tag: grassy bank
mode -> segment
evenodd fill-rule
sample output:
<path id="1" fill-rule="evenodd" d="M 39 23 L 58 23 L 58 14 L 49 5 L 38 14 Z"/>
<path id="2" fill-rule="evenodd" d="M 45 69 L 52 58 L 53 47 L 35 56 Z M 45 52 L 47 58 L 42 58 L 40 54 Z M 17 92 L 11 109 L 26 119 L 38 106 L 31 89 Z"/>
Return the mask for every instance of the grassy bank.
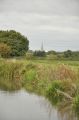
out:
<path id="1" fill-rule="evenodd" d="M 60 107 L 61 106 L 67 106 L 67 105 L 75 109 L 78 113 L 79 109 L 79 62 L 77 61 L 57 61 L 35 60 L 31 61 L 21 60 L 6 60 L 2 59 L 4 60 L 0 60 L 0 89 L 12 91 L 13 90 L 17 90 L 23 88 L 31 92 L 37 93 L 37 94 L 46 96 L 51 102 L 51 103 L 56 105 Z"/>

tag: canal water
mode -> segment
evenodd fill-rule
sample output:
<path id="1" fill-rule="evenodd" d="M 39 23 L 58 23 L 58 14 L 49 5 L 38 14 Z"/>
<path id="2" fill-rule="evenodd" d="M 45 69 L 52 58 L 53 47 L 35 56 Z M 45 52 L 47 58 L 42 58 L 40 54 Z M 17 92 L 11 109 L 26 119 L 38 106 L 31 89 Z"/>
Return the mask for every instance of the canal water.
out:
<path id="1" fill-rule="evenodd" d="M 38 96 L 34 94 L 29 93 L 23 90 L 20 91 L 11 93 L 8 92 L 0 91 L 0 120 L 64 120 L 62 119 L 68 120 L 68 119 L 64 117 L 62 118 L 59 113 L 57 109 L 51 105 L 49 101 L 43 97 L 39 96 Z M 77 118 L 73 119 L 76 120 L 76 119 Z"/>

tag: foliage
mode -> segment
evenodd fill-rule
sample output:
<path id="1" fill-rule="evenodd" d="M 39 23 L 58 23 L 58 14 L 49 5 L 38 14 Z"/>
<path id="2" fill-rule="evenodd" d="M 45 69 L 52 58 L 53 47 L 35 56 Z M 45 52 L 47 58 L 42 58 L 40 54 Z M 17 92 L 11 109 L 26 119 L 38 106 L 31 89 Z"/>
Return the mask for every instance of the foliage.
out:
<path id="1" fill-rule="evenodd" d="M 60 101 L 61 101 L 63 96 L 57 93 L 57 89 L 61 90 L 62 92 L 63 90 L 62 82 L 60 81 L 53 81 L 51 85 L 49 86 L 47 92 L 47 97 L 48 95 L 49 99 L 52 99 L 54 103 L 55 104 L 56 104 Z M 52 98 L 53 96 L 53 100 Z"/>
<path id="2" fill-rule="evenodd" d="M 73 51 L 69 50 L 62 52 L 51 51 L 53 50 L 47 52 L 47 59 L 52 60 L 72 60 L 74 61 L 77 60 L 75 61 L 79 60 L 79 51 Z"/>
<path id="3" fill-rule="evenodd" d="M 48 54 L 46 58 L 48 60 L 57 60 L 58 59 L 57 55 L 53 54 Z"/>
<path id="4" fill-rule="evenodd" d="M 56 55 L 58 53 L 56 51 L 52 50 L 50 51 L 48 51 L 47 54 L 50 55 L 51 54 Z"/>
<path id="5" fill-rule="evenodd" d="M 20 33 L 13 30 L 9 30 L 11 31 L 0 31 L 0 43 L 4 43 L 11 47 L 11 51 L 10 55 L 13 56 L 21 56 L 25 54 L 28 49 L 29 42 L 27 38 L 20 34 Z"/>
<path id="6" fill-rule="evenodd" d="M 28 71 L 27 71 L 25 75 L 25 79 L 29 81 L 31 81 L 35 80 L 36 75 L 36 71 L 32 69 Z"/>
<path id="7" fill-rule="evenodd" d="M 72 51 L 70 50 L 68 50 L 64 52 L 64 57 L 67 58 L 72 56 Z"/>
<path id="8" fill-rule="evenodd" d="M 62 80 L 64 81 L 60 80 L 56 80 L 54 81 L 53 81 L 51 85 L 48 89 L 47 94 L 49 97 L 50 99 L 50 97 L 54 99 L 51 100 L 56 103 L 60 103 L 59 102 L 61 103 L 61 101 L 65 100 L 68 101 L 66 100 L 71 101 L 72 100 L 72 96 L 73 97 L 76 95 L 77 91 L 77 87 L 75 83 L 74 83 L 70 80 Z"/>
<path id="9" fill-rule="evenodd" d="M 25 57 L 28 61 L 29 60 L 33 59 L 33 53 L 27 52 Z"/>
<path id="10" fill-rule="evenodd" d="M 35 51 L 33 55 L 39 57 L 45 57 L 46 55 L 45 51 Z"/>
<path id="11" fill-rule="evenodd" d="M 0 53 L 1 57 L 4 57 L 5 58 L 10 56 L 11 51 L 11 47 L 6 44 L 2 43 L 0 43 Z"/>

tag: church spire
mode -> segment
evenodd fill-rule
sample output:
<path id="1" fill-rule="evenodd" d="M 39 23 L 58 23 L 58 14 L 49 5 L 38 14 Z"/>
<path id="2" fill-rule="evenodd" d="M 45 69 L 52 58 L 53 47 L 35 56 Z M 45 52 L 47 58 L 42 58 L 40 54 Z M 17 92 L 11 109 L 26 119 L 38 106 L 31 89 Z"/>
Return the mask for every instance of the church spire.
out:
<path id="1" fill-rule="evenodd" d="M 44 51 L 43 40 L 41 46 L 41 51 Z"/>

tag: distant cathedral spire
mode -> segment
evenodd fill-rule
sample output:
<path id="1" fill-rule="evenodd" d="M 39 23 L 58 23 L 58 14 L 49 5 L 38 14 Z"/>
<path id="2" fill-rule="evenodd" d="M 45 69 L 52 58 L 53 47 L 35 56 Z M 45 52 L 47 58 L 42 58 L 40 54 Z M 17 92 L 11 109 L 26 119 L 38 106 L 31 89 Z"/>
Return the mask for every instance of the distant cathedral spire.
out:
<path id="1" fill-rule="evenodd" d="M 41 46 L 41 51 L 44 51 L 43 40 Z"/>

